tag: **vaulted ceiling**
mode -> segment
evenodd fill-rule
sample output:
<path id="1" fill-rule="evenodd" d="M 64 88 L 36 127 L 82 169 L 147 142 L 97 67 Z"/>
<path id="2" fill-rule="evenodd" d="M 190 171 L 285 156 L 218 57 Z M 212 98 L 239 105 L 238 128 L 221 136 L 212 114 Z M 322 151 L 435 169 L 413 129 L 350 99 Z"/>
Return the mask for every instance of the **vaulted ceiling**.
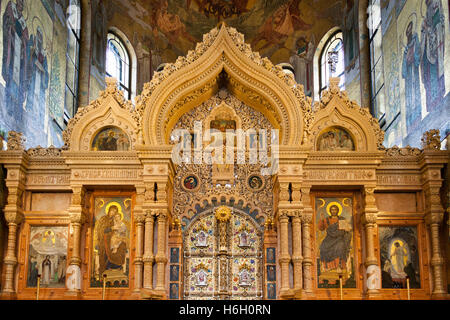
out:
<path id="1" fill-rule="evenodd" d="M 175 61 L 178 56 L 183 55 L 195 47 L 195 43 L 202 41 L 202 35 L 208 32 L 219 23 L 223 21 L 245 35 L 246 42 L 251 44 L 253 49 L 270 58 L 273 63 L 288 62 L 290 57 L 306 46 L 311 41 L 315 46 L 327 31 L 333 27 L 342 25 L 343 17 L 347 5 L 352 5 L 358 1 L 328 0 L 113 0 L 104 2 L 107 8 L 109 26 L 118 28 L 125 33 L 137 51 L 151 54 L 153 68 L 162 63 Z"/>

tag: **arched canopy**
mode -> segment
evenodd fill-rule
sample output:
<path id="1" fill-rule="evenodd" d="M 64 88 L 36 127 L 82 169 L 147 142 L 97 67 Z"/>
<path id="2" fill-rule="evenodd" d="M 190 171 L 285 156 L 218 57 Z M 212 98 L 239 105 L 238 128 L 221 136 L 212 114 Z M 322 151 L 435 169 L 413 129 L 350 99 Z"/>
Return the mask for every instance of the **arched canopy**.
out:
<path id="1" fill-rule="evenodd" d="M 321 101 L 315 103 L 314 110 L 315 119 L 312 125 L 311 134 L 309 141 L 315 150 L 318 151 L 318 142 L 324 131 L 334 128 L 338 128 L 348 134 L 354 144 L 354 151 L 367 151 L 371 152 L 383 149 L 384 133 L 380 128 L 377 119 L 374 119 L 367 108 L 362 108 L 354 102 L 350 101 L 345 91 L 340 91 L 339 86 L 340 78 L 330 78 L 330 88 L 323 92 Z"/>
<path id="2" fill-rule="evenodd" d="M 171 135 L 171 131 L 181 116 L 210 97 L 219 89 L 218 79 L 223 70 L 227 73 L 227 88 L 240 99 L 265 115 L 275 128 L 280 130 L 280 144 L 285 145 L 301 145 L 305 133 L 308 129 L 311 118 L 311 110 L 309 98 L 305 97 L 302 87 L 296 83 L 292 75 L 288 75 L 279 67 L 275 66 L 266 58 L 261 58 L 258 53 L 252 52 L 249 45 L 244 43 L 243 35 L 238 33 L 235 29 L 227 27 L 223 24 L 220 29 L 215 28 L 210 33 L 205 35 L 202 43 L 197 44 L 195 51 L 190 51 L 186 57 L 181 57 L 173 64 L 167 64 L 163 71 L 155 73 L 153 80 L 144 87 L 143 95 L 137 97 L 136 110 L 140 115 L 144 141 L 146 146 L 152 146 L 168 144 Z"/>
<path id="3" fill-rule="evenodd" d="M 107 86 L 106 90 L 101 92 L 100 97 L 89 105 L 79 109 L 75 117 L 70 120 L 66 129 L 63 133 L 66 148 L 72 151 L 79 151 L 84 152 L 91 151 L 95 151 L 92 147 L 93 142 L 100 132 L 110 129 L 114 129 L 124 135 L 128 142 L 128 150 L 134 149 L 137 142 L 137 126 L 135 118 L 133 117 L 134 113 L 133 108 L 130 102 L 124 99 L 123 92 L 118 89 L 116 79 L 112 78 L 106 78 Z"/>

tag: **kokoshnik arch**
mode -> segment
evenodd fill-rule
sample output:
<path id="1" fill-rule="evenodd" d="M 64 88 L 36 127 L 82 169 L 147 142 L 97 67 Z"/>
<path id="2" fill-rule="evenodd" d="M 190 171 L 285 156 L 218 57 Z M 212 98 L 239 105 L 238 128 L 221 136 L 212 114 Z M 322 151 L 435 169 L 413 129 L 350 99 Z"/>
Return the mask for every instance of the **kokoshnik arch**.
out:
<path id="1" fill-rule="evenodd" d="M 330 87 L 314 105 L 291 75 L 250 49 L 236 30 L 223 25 L 207 33 L 195 49 L 155 74 L 134 105 L 124 98 L 114 79 L 107 79 L 107 87 L 94 102 L 78 111 L 64 132 L 65 147 L 24 149 L 20 132 L 9 132 L 8 151 L 0 151 L 0 161 L 6 169 L 7 202 L 4 208 L 8 229 L 8 241 L 2 267 L 2 298 L 31 299 L 36 295 L 37 275 L 41 273 L 40 299 L 101 299 L 103 282 L 107 283 L 106 299 L 338 299 L 341 280 L 345 299 L 406 299 L 408 278 L 413 299 L 445 298 L 446 274 L 441 242 L 444 211 L 440 200 L 441 172 L 449 158 L 448 151 L 440 151 L 439 131 L 431 130 L 424 135 L 422 148 L 383 148 L 384 133 L 368 110 L 349 100 L 346 93 L 339 90 L 339 79 L 330 78 Z M 200 121 L 204 128 L 280 131 L 278 170 L 273 176 L 260 175 L 263 164 L 175 164 L 171 157 L 174 146 L 171 135 L 176 128 L 194 132 L 194 121 Z M 247 146 L 253 145 L 248 136 Z"/>

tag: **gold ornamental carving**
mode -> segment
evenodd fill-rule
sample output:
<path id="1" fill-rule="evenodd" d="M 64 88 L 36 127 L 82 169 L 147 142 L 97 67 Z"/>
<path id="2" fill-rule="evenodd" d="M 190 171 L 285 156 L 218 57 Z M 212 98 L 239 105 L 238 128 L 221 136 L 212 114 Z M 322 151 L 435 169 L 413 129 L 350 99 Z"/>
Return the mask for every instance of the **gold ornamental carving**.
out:
<path id="1" fill-rule="evenodd" d="M 226 222 L 230 220 L 232 211 L 231 208 L 230 208 L 226 206 L 221 206 L 216 209 L 215 214 L 216 219 L 221 222 Z"/>
<path id="2" fill-rule="evenodd" d="M 433 150 L 433 149 L 438 150 L 440 150 L 441 146 L 440 132 L 438 129 L 434 129 L 428 131 L 423 134 L 422 141 L 422 145 L 424 149 Z"/>
<path id="3" fill-rule="evenodd" d="M 26 140 L 23 136 L 23 134 L 19 132 L 13 131 L 9 131 L 8 134 L 7 145 L 7 149 L 13 151 L 24 150 L 24 144 Z"/>

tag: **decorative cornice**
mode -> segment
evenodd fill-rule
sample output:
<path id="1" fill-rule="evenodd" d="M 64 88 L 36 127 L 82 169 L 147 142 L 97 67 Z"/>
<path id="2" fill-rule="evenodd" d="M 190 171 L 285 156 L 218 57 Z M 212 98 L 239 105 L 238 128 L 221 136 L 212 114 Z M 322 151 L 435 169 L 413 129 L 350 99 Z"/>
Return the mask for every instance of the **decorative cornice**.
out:
<path id="1" fill-rule="evenodd" d="M 423 151 L 417 148 L 414 148 L 408 145 L 409 146 L 407 146 L 403 148 L 399 148 L 398 146 L 394 146 L 385 150 L 385 153 L 386 157 L 416 157 L 420 155 Z"/>
<path id="2" fill-rule="evenodd" d="M 40 146 L 37 146 L 39 147 L 28 149 L 26 152 L 28 156 L 33 157 L 44 157 L 46 158 L 51 157 L 55 158 L 56 157 L 60 157 L 63 149 L 61 148 L 57 148 L 53 146 L 51 146 L 48 148 L 44 148 Z"/>

